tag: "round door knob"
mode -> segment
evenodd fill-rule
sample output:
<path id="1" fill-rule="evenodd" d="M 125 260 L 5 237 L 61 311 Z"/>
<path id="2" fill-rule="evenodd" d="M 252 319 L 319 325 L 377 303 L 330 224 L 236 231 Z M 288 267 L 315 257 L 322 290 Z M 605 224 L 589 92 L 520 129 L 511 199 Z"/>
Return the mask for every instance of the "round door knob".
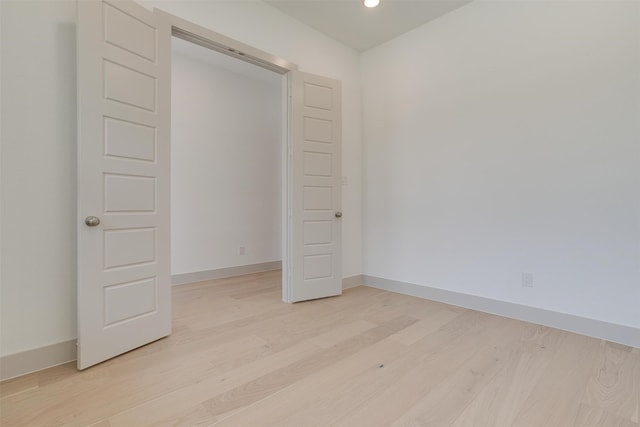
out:
<path id="1" fill-rule="evenodd" d="M 337 218 L 341 218 L 343 214 L 341 213 L 343 212 L 338 211 L 336 212 L 335 213 L 335 217 Z"/>
<path id="2" fill-rule="evenodd" d="M 92 227 L 98 226 L 100 224 L 100 220 L 98 217 L 94 216 L 87 216 L 84 221 L 87 226 Z"/>

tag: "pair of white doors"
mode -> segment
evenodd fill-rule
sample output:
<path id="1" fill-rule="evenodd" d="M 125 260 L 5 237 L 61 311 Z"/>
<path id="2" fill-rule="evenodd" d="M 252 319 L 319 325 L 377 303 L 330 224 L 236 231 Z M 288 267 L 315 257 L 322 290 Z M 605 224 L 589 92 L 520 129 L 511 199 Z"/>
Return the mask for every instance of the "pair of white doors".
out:
<path id="1" fill-rule="evenodd" d="M 177 27 L 168 14 L 152 12 L 130 0 L 78 1 L 78 4 L 78 257 L 78 369 L 85 368 L 168 335 L 171 331 L 170 250 L 170 116 L 171 33 L 185 34 L 185 29 Z M 288 74 L 288 116 L 283 248 L 283 301 L 294 302 L 341 294 L 341 186 L 341 98 L 339 81 L 292 70 L 282 70 Z"/>

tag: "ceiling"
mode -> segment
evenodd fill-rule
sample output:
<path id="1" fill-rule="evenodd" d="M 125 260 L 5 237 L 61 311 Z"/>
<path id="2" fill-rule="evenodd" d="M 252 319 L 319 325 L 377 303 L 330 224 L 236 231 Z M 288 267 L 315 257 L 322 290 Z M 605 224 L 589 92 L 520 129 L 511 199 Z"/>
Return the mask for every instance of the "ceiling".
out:
<path id="1" fill-rule="evenodd" d="M 368 8 L 364 6 L 362 0 L 264 0 L 269 4 L 286 14 L 345 44 L 361 52 L 379 45 L 423 24 L 439 17 L 470 2 L 472 0 L 382 0 L 379 6 L 375 8 Z"/>

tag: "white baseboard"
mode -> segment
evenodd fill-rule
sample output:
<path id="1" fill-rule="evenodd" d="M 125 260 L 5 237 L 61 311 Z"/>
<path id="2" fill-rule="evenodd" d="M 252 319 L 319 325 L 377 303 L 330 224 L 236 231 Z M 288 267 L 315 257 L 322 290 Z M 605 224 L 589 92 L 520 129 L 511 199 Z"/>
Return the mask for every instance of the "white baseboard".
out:
<path id="1" fill-rule="evenodd" d="M 640 348 L 640 328 L 636 328 L 578 316 L 482 297 L 414 284 L 386 279 L 373 276 L 363 275 L 363 284 L 375 288 L 441 302 L 475 310 L 538 324 L 639 348 Z"/>
<path id="2" fill-rule="evenodd" d="M 348 277 L 342 279 L 342 286 L 343 290 L 358 286 L 364 284 L 364 276 L 362 275 L 357 275 Z"/>
<path id="3" fill-rule="evenodd" d="M 262 263 L 239 266 L 189 273 L 176 274 L 171 276 L 171 281 L 172 285 L 178 285 L 225 278 L 249 274 L 282 269 L 282 261 L 274 261 Z"/>
<path id="4" fill-rule="evenodd" d="M 68 341 L 0 357 L 0 381 L 2 381 L 30 373 L 76 360 L 77 356 L 76 339 Z"/>
<path id="5" fill-rule="evenodd" d="M 396 281 L 367 275 L 357 275 L 343 279 L 343 289 L 364 285 L 384 290 L 413 296 L 534 323 L 598 338 L 634 347 L 640 348 L 640 329 L 593 319 L 502 301 L 409 283 Z M 76 339 L 18 353 L 0 357 L 0 381 L 5 380 L 76 360 Z M 194 273 L 185 274 L 172 277 L 172 284 L 187 283 L 279 269 L 281 264 L 277 262 L 267 263 Z"/>

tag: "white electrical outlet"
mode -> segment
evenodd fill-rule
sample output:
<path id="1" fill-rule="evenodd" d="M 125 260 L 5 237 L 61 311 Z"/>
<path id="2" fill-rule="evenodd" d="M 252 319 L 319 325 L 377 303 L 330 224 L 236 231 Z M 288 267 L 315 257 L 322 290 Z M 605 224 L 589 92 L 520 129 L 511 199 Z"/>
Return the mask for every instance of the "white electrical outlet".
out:
<path id="1" fill-rule="evenodd" d="M 534 286 L 533 283 L 533 273 L 526 272 L 522 272 L 522 286 L 531 288 Z"/>
<path id="2" fill-rule="evenodd" d="M 241 255 L 245 255 L 246 251 L 246 250 L 245 246 L 239 246 L 238 254 Z"/>

